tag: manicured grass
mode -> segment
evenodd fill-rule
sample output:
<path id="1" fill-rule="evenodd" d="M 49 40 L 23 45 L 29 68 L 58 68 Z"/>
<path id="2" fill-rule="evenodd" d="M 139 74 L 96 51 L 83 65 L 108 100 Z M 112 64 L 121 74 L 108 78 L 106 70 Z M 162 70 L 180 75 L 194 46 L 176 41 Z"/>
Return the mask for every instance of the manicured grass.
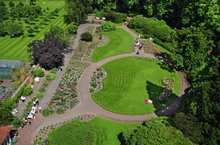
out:
<path id="1" fill-rule="evenodd" d="M 134 41 L 133 37 L 125 31 L 123 29 L 119 29 L 119 28 L 114 31 L 106 32 L 102 33 L 109 38 L 109 43 L 106 45 L 102 47 L 98 48 L 95 49 L 92 55 L 92 58 L 94 62 L 96 62 L 100 60 L 114 55 L 131 52 L 132 51 L 131 47 Z"/>
<path id="2" fill-rule="evenodd" d="M 64 1 L 63 0 L 61 1 L 56 0 L 50 1 L 44 0 L 45 4 L 44 5 L 42 0 L 39 1 L 37 1 L 37 5 L 38 3 L 43 9 L 47 7 L 49 8 L 49 11 L 54 9 L 57 8 L 61 11 L 59 11 L 59 16 L 55 17 L 55 19 L 49 19 L 46 21 L 46 25 L 40 25 L 40 21 L 45 21 L 41 19 L 43 18 L 38 18 L 35 25 L 39 26 L 39 32 L 35 33 L 35 36 L 33 37 L 29 37 L 27 33 L 26 35 L 26 28 L 27 28 L 31 27 L 24 23 L 23 24 L 25 31 L 23 36 L 12 38 L 10 36 L 0 37 L 0 59 L 15 59 L 20 60 L 29 61 L 29 54 L 27 51 L 28 47 L 27 45 L 34 40 L 41 39 L 44 37 L 44 33 L 45 34 L 50 30 L 51 26 L 59 26 L 63 28 L 66 27 L 66 26 L 63 21 L 63 16 L 65 13 L 64 5 Z"/>
<path id="3" fill-rule="evenodd" d="M 104 88 L 100 91 L 93 94 L 93 99 L 100 105 L 104 108 L 110 111 L 123 114 L 144 114 L 152 112 L 156 110 L 161 110 L 175 100 L 175 94 L 178 95 L 181 85 L 180 79 L 177 73 L 171 73 L 163 69 L 158 65 L 159 61 L 155 60 L 145 60 L 140 58 L 134 57 L 128 57 L 112 61 L 102 66 L 107 71 L 108 75 L 103 82 Z M 161 80 L 164 77 L 173 77 L 175 81 L 174 84 L 174 94 L 169 98 L 167 102 L 163 103 L 159 103 L 158 97 L 163 89 L 162 87 Z M 150 98 L 155 103 L 151 104 L 144 104 L 144 98 Z"/>
<path id="4" fill-rule="evenodd" d="M 118 139 L 118 135 L 123 131 L 130 129 L 134 129 L 141 124 L 135 123 L 125 123 L 117 122 L 105 119 L 100 117 L 97 117 L 87 123 L 79 123 L 79 121 L 72 121 L 72 122 L 62 126 L 59 128 L 54 130 L 50 133 L 48 138 L 49 140 L 49 145 L 68 145 L 72 144 L 79 145 L 83 145 L 88 138 L 85 137 L 89 135 L 87 134 L 90 133 L 89 137 L 94 137 L 95 141 L 91 140 L 90 139 L 89 145 L 120 145 L 120 141 Z"/>

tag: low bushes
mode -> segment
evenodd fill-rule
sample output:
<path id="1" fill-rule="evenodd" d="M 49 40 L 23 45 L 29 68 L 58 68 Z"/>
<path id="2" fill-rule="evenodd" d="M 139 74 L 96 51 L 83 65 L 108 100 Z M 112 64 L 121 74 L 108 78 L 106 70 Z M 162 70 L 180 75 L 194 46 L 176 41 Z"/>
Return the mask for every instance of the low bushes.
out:
<path id="1" fill-rule="evenodd" d="M 78 29 L 77 25 L 73 24 L 69 24 L 71 25 L 68 25 L 67 30 L 69 34 L 76 34 L 77 33 L 77 29 Z"/>
<path id="2" fill-rule="evenodd" d="M 30 84 L 26 84 L 28 85 L 24 86 L 22 93 L 23 96 L 28 96 L 32 94 L 33 89 L 31 85 Z"/>
<path id="3" fill-rule="evenodd" d="M 104 23 L 101 27 L 102 31 L 106 32 L 116 30 L 116 26 L 110 22 L 106 22 L 108 23 Z"/>
<path id="4" fill-rule="evenodd" d="M 81 39 L 82 41 L 91 42 L 93 38 L 92 34 L 88 32 L 86 32 L 81 35 Z"/>
<path id="5" fill-rule="evenodd" d="M 123 13 L 116 12 L 112 11 L 109 11 L 107 15 L 107 19 L 115 23 L 120 23 L 126 21 L 127 17 L 127 15 Z"/>
<path id="6" fill-rule="evenodd" d="M 52 69 L 46 76 L 46 80 L 49 81 L 53 80 L 57 77 L 56 76 L 57 69 Z"/>
<path id="7" fill-rule="evenodd" d="M 37 77 L 43 77 L 44 76 L 44 72 L 42 68 L 39 68 L 34 71 L 34 76 Z"/>
<path id="8" fill-rule="evenodd" d="M 48 108 L 45 108 L 42 113 L 44 117 L 45 116 L 48 116 L 54 112 L 54 111 Z"/>
<path id="9" fill-rule="evenodd" d="M 43 98 L 43 94 L 41 92 L 37 92 L 36 95 L 36 96 L 38 99 L 42 99 Z"/>

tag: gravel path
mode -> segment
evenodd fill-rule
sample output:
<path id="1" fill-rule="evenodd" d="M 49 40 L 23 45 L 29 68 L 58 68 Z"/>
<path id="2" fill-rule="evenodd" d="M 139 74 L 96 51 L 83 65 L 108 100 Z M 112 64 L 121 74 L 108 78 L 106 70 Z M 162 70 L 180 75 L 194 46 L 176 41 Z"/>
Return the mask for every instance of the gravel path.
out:
<path id="1" fill-rule="evenodd" d="M 134 51 L 131 53 L 118 55 L 107 58 L 100 61 L 96 63 L 91 64 L 88 68 L 85 69 L 81 76 L 78 83 L 77 90 L 79 97 L 79 102 L 77 106 L 72 109 L 67 110 L 64 114 L 58 115 L 60 114 L 54 114 L 48 117 L 44 117 L 38 113 L 36 119 L 32 121 L 32 126 L 27 125 L 23 128 L 19 128 L 19 136 L 18 140 L 17 145 L 30 145 L 39 130 L 44 127 L 69 120 L 77 116 L 84 114 L 92 114 L 105 117 L 114 120 L 126 122 L 142 122 L 153 117 L 164 115 L 169 115 L 174 113 L 178 109 L 181 102 L 184 91 L 188 86 L 185 76 L 181 73 L 179 73 L 180 77 L 182 81 L 182 87 L 180 93 L 180 97 L 168 107 L 163 110 L 157 112 L 144 115 L 126 115 L 109 112 L 98 105 L 93 101 L 89 90 L 91 78 L 96 69 L 104 64 L 114 60 L 126 57 L 133 56 L 137 56 Z M 64 72 L 68 65 L 73 54 L 65 57 L 65 62 L 64 71 L 58 73 L 56 78 L 51 84 L 43 96 L 47 96 L 40 102 L 42 107 L 46 107 L 53 95 L 64 73 Z M 80 25 L 77 35 L 74 42 L 73 48 L 77 47 L 81 35 L 89 24 L 85 25 Z M 145 52 L 140 52 L 139 57 L 145 57 L 155 59 L 154 55 L 143 53 Z M 135 38 L 138 36 L 129 29 L 124 26 L 120 27 L 125 30 Z"/>

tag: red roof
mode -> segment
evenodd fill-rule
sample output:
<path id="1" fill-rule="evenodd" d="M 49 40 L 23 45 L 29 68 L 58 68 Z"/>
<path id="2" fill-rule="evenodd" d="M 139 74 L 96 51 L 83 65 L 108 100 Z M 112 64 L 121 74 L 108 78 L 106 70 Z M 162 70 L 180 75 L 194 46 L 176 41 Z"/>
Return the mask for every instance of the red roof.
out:
<path id="1" fill-rule="evenodd" d="M 12 126 L 10 125 L 6 125 L 4 126 L 0 126 L 0 145 L 3 144 L 3 143 L 5 140 L 7 136 L 11 130 Z"/>

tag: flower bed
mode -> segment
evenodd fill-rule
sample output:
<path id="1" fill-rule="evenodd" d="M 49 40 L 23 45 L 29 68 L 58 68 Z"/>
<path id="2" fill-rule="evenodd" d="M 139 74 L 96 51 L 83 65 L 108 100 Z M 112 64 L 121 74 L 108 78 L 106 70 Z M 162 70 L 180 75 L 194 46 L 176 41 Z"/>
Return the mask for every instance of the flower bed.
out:
<path id="1" fill-rule="evenodd" d="M 73 108 L 77 103 L 78 102 L 77 98 L 77 94 L 76 90 L 77 82 L 81 75 L 81 74 L 83 71 L 88 65 L 87 63 L 79 62 L 81 61 L 76 61 L 73 59 L 72 59 L 60 82 L 56 91 L 47 108 L 43 110 L 43 115 L 46 116 L 47 116 L 55 112 L 56 113 L 60 114 L 64 113 L 67 109 Z"/>
<path id="2" fill-rule="evenodd" d="M 107 72 L 102 68 L 97 68 L 97 70 L 95 71 L 90 83 L 90 93 L 93 93 L 102 89 L 103 87 L 102 82 L 107 75 Z"/>
<path id="3" fill-rule="evenodd" d="M 172 93 L 172 92 L 174 85 L 174 78 L 168 77 L 164 77 L 161 81 L 162 84 L 164 88 L 163 92 L 160 94 L 159 99 L 161 102 L 165 102 L 169 99 L 168 98 Z"/>

